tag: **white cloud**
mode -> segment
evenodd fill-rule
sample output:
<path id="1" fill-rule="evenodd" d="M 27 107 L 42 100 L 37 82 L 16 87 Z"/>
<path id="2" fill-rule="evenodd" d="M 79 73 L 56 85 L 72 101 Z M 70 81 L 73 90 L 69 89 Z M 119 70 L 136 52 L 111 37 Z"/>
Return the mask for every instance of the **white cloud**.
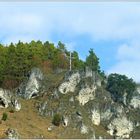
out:
<path id="1" fill-rule="evenodd" d="M 19 3 L 14 5 L 6 4 L 1 8 L 0 13 L 0 30 L 4 32 L 7 38 L 11 36 L 19 35 L 20 40 L 20 34 L 24 35 L 28 33 L 35 38 L 43 39 L 41 40 L 51 39 L 52 32 L 58 32 L 62 34 L 62 38 L 71 36 L 73 37 L 84 34 L 88 34 L 92 38 L 95 40 L 108 40 L 115 39 L 113 40 L 123 39 L 127 39 L 138 38 L 140 35 L 140 11 L 139 4 L 131 3 L 132 4 L 126 3 L 79 3 L 81 4 L 73 3 L 34 3 L 30 4 L 28 3 L 22 4 L 24 3 Z M 6 39 L 9 40 L 11 39 Z"/>
<path id="2" fill-rule="evenodd" d="M 87 35 L 95 41 L 103 41 L 101 40 L 110 41 L 125 41 L 126 43 L 119 47 L 117 54 L 117 64 L 113 64 L 115 65 L 107 71 L 112 72 L 117 72 L 122 73 L 134 78 L 136 81 L 140 81 L 139 70 L 140 55 L 138 55 L 140 51 L 139 47 L 140 43 L 135 44 L 134 42 L 140 40 L 140 3 L 125 3 L 121 2 L 115 3 L 116 2 L 107 3 L 109 2 L 101 3 L 65 3 L 30 3 L 20 3 L 0 4 L 0 36 L 6 44 L 10 42 L 17 42 L 18 40 L 29 41 L 33 39 L 36 40 L 40 40 L 44 41 L 49 40 L 53 42 L 55 37 L 58 36 L 57 38 L 66 44 L 70 50 L 75 49 L 75 45 L 77 48 L 77 42 L 72 41 L 77 37 L 81 35 Z M 84 49 L 89 49 L 88 46 Z"/>
<path id="3" fill-rule="evenodd" d="M 63 7 L 54 9 L 49 8 L 48 12 L 51 16 L 52 22 L 54 19 L 52 18 L 55 18 L 57 30 L 60 32 L 70 35 L 74 36 L 84 34 L 88 34 L 95 40 L 101 40 L 122 39 L 129 39 L 137 37 L 140 33 L 140 11 L 139 6 L 133 5 L 132 3 L 131 7 L 128 3 L 126 7 L 123 3 L 118 4 L 106 3 L 101 4 L 97 3 L 91 3 L 91 6 L 90 4 L 85 6 L 75 6 Z"/>
<path id="4" fill-rule="evenodd" d="M 129 45 L 124 44 L 119 47 L 117 54 L 117 59 L 119 60 L 118 63 L 117 63 L 112 67 L 108 70 L 108 73 L 117 73 L 124 74 L 131 78 L 133 78 L 136 82 L 140 82 L 140 54 L 139 56 L 140 48 L 140 43 L 136 42 L 138 43 L 132 43 Z"/>
<path id="5" fill-rule="evenodd" d="M 136 61 L 134 60 L 140 60 L 140 43 L 138 44 L 135 43 L 134 45 L 134 43 L 130 45 L 130 46 L 126 44 L 124 44 L 118 48 L 118 58 L 119 60 L 123 60 L 126 59 L 131 61 L 132 60 Z"/>

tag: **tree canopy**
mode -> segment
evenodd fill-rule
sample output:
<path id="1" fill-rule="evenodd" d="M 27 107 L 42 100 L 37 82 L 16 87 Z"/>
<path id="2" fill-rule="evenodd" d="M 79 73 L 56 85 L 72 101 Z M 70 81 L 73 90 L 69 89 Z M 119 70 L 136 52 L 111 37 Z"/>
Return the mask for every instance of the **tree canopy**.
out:
<path id="1" fill-rule="evenodd" d="M 107 89 L 110 93 L 111 91 L 112 96 L 116 102 L 117 101 L 121 98 L 122 100 L 125 93 L 126 94 L 127 92 L 127 98 L 130 98 L 132 94 L 135 90 L 136 88 L 136 84 L 133 80 L 133 79 L 130 78 L 130 80 L 127 76 L 118 74 L 114 73 L 116 74 L 110 74 L 108 77 L 107 85 Z"/>
<path id="2" fill-rule="evenodd" d="M 87 56 L 86 61 L 86 66 L 87 66 L 93 71 L 99 71 L 100 70 L 99 63 L 99 59 L 94 52 L 93 49 L 90 49 L 89 52 L 89 56 Z"/>
<path id="3" fill-rule="evenodd" d="M 44 73 L 49 73 L 53 72 L 58 69 L 67 70 L 65 71 L 69 70 L 69 59 L 70 53 L 66 48 L 65 44 L 59 41 L 57 46 L 56 46 L 48 41 L 44 42 L 44 43 L 40 41 L 32 41 L 28 43 L 24 43 L 20 41 L 16 44 L 12 43 L 8 45 L 4 45 L 0 44 L 0 87 L 5 88 L 14 88 L 18 86 L 23 80 L 27 78 L 30 72 L 33 67 L 38 67 L 42 69 Z M 128 79 L 125 75 L 111 74 L 110 76 L 109 74 L 107 88 L 112 94 L 116 95 L 120 95 L 122 96 L 124 92 L 131 94 L 135 88 L 135 84 L 132 79 Z M 72 70 L 79 69 L 77 70 L 82 69 L 86 66 L 88 66 L 92 71 L 99 72 L 100 75 L 105 78 L 105 76 L 104 72 L 101 72 L 100 69 L 99 63 L 99 59 L 94 52 L 93 49 L 89 49 L 89 54 L 87 57 L 85 62 L 79 58 L 79 54 L 75 51 L 71 52 L 72 58 Z"/>
<path id="4" fill-rule="evenodd" d="M 59 41 L 57 46 L 54 45 L 54 44 L 47 41 L 44 44 L 40 41 L 32 41 L 29 43 L 24 43 L 20 41 L 16 44 L 12 43 L 6 46 L 1 44 L 0 45 L 0 87 L 7 88 L 11 88 L 15 87 L 23 81 L 33 67 L 37 67 L 41 68 L 44 72 L 52 72 L 57 69 L 69 70 L 69 60 L 65 55 L 65 54 L 69 55 L 69 51 L 66 48 L 65 44 Z M 72 54 L 74 57 L 74 59 L 72 63 L 72 69 L 78 69 L 84 67 L 84 63 L 83 61 L 79 59 L 78 53 L 74 51 Z"/>

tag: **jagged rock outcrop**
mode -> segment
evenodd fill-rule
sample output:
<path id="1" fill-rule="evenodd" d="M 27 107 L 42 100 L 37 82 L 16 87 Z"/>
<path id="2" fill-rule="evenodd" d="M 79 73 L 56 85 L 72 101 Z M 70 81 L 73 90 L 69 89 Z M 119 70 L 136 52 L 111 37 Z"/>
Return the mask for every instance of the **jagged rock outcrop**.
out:
<path id="1" fill-rule="evenodd" d="M 110 133 L 110 135 L 120 138 L 129 138 L 131 133 L 132 132 L 134 128 L 133 127 L 133 123 L 124 116 L 119 116 L 121 117 L 118 117 L 112 120 L 110 124 L 108 126 L 108 130 L 109 128 L 108 133 Z"/>
<path id="2" fill-rule="evenodd" d="M 87 116 L 91 116 L 89 108 L 88 103 L 93 101 L 96 95 L 96 84 L 97 83 L 93 84 L 94 82 L 91 77 L 89 77 L 88 78 L 83 74 L 82 76 L 80 72 L 76 72 L 71 74 L 66 78 L 65 77 L 64 83 L 61 83 L 57 90 L 55 89 L 53 93 L 54 94 L 48 95 L 47 101 L 43 102 L 38 105 L 39 114 L 43 116 L 49 116 L 53 117 L 54 114 L 58 113 L 62 114 L 63 118 L 62 120 L 63 126 L 68 128 L 71 127 L 74 129 L 78 129 L 80 132 L 82 135 L 86 134 L 88 139 L 93 134 L 91 133 L 95 131 L 93 129 L 91 126 L 92 122 L 90 117 L 88 117 L 89 123 L 90 124 L 85 123 L 87 118 Z M 56 107 L 52 106 L 53 103 L 52 102 L 56 102 L 54 104 L 56 104 Z M 90 136 L 88 134 L 90 131 Z M 54 97 L 57 95 L 57 98 Z M 84 107 L 82 106 L 85 106 L 85 109 Z M 86 109 L 87 106 L 88 109 Z M 80 109 L 83 108 L 83 110 Z M 93 82 L 92 84 L 90 83 Z M 54 101 L 59 101 L 57 102 Z M 86 113 L 86 117 L 85 115 Z"/>
<path id="3" fill-rule="evenodd" d="M 111 106 L 101 112 L 100 113 L 100 120 L 105 121 L 109 121 L 110 119 L 113 115 L 113 113 L 111 109 Z"/>
<path id="4" fill-rule="evenodd" d="M 41 86 L 41 83 L 43 79 L 43 74 L 40 69 L 36 68 L 35 68 L 31 70 L 31 73 L 29 77 L 28 81 L 26 81 L 20 85 L 20 86 L 17 90 L 17 94 L 21 96 L 26 99 L 29 99 L 34 98 L 40 95 L 39 94 L 42 84 Z"/>
<path id="5" fill-rule="evenodd" d="M 88 127 L 86 125 L 82 124 L 81 129 L 81 134 L 87 134 L 88 132 Z"/>
<path id="6" fill-rule="evenodd" d="M 86 67 L 86 69 L 84 75 L 87 79 L 89 77 L 92 78 L 95 82 L 96 80 L 96 85 L 100 87 L 101 85 L 102 79 L 97 72 L 92 71 L 89 67 Z"/>
<path id="7" fill-rule="evenodd" d="M 40 104 L 39 103 L 38 110 L 41 116 L 51 116 L 49 113 L 49 109 L 48 111 L 49 108 L 47 106 L 47 102 L 48 101 L 44 102 Z"/>
<path id="8" fill-rule="evenodd" d="M 98 125 L 100 125 L 100 121 L 101 119 L 99 111 L 94 109 L 92 112 L 92 120 L 93 124 Z"/>
<path id="9" fill-rule="evenodd" d="M 133 108 L 137 109 L 138 107 L 140 110 L 140 94 L 139 96 L 135 96 L 131 99 L 131 103 L 130 104 Z"/>
<path id="10" fill-rule="evenodd" d="M 73 74 L 67 79 L 67 81 L 63 83 L 59 86 L 59 92 L 63 94 L 66 94 L 70 92 L 74 92 L 75 90 L 75 88 L 80 81 L 80 74 L 77 72 Z"/>
<path id="11" fill-rule="evenodd" d="M 87 86 L 87 87 L 81 89 L 79 92 L 79 93 L 77 97 L 78 102 L 79 100 L 80 105 L 84 105 L 89 102 L 89 101 L 94 99 L 95 94 L 96 86 L 93 85 L 92 87 Z"/>
<path id="12" fill-rule="evenodd" d="M 18 97 L 14 96 L 13 92 L 9 91 L 11 90 L 0 89 L 0 108 L 8 108 L 10 106 L 14 108 L 16 110 L 14 111 L 19 111 L 21 109 L 21 105 L 18 99 Z"/>
<path id="13" fill-rule="evenodd" d="M 21 109 L 21 104 L 16 97 L 12 98 L 11 99 L 11 103 L 13 108 L 14 106 L 15 111 L 20 111 Z"/>
<path id="14" fill-rule="evenodd" d="M 135 130 L 136 126 L 134 123 L 133 115 L 131 113 L 132 109 L 126 106 L 128 102 L 127 98 L 121 99 L 126 101 L 126 105 L 119 102 L 114 102 L 114 101 L 111 96 L 111 95 L 105 88 L 100 85 L 99 80 L 101 83 L 101 79 L 102 78 L 98 77 L 98 73 L 94 78 L 90 71 L 86 71 L 86 73 L 82 73 L 77 71 L 66 75 L 64 82 L 60 83 L 60 86 L 53 91 L 52 94 L 48 95 L 46 101 L 41 102 L 38 106 L 39 114 L 46 117 L 49 116 L 53 118 L 54 114 L 58 113 L 62 115 L 62 123 L 65 128 L 66 126 L 66 131 L 70 128 L 74 130 L 79 130 L 81 134 L 86 136 L 86 138 L 90 138 L 93 136 L 97 138 L 101 137 L 104 138 L 105 136 L 100 134 L 96 134 L 96 132 L 94 129 L 93 125 L 96 125 L 96 127 L 100 127 L 100 126 L 104 127 L 106 135 L 110 134 L 112 137 L 117 138 L 130 138 L 131 133 Z M 137 105 L 133 105 L 134 109 L 139 107 L 138 100 L 136 104 Z M 134 101 L 135 97 L 136 96 L 132 96 L 131 102 Z M 140 120 L 138 120 L 137 125 L 138 123 Z M 96 79 L 92 79 L 95 78 L 96 76 Z M 138 113 L 135 114 L 138 115 Z"/>
<path id="15" fill-rule="evenodd" d="M 0 108 L 7 108 L 11 102 L 11 98 L 12 94 L 9 90 L 1 89 L 0 90 Z"/>
<path id="16" fill-rule="evenodd" d="M 6 134 L 9 140 L 10 139 L 19 139 L 19 135 L 17 131 L 15 129 L 9 128 L 6 132 Z"/>
<path id="17" fill-rule="evenodd" d="M 130 106 L 134 108 L 135 109 L 140 109 L 140 89 L 138 87 L 137 90 L 134 94 L 134 96 L 132 96 L 132 98 L 130 102 Z"/>
<path id="18" fill-rule="evenodd" d="M 67 127 L 69 122 L 69 118 L 67 116 L 63 116 L 62 118 L 63 126 L 66 127 Z"/>
<path id="19" fill-rule="evenodd" d="M 140 86 L 139 87 L 138 85 L 137 90 L 140 95 Z"/>

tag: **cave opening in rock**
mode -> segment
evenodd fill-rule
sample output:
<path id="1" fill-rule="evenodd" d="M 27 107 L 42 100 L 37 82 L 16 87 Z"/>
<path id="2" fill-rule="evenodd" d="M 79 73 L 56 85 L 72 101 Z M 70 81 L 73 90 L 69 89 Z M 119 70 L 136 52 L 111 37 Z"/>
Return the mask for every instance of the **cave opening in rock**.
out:
<path id="1" fill-rule="evenodd" d="M 62 122 L 64 127 L 66 127 L 67 126 L 65 120 L 64 116 L 63 118 L 62 116 Z"/>
<path id="2" fill-rule="evenodd" d="M 0 98 L 0 106 L 5 108 L 5 104 L 2 98 Z"/>
<path id="3" fill-rule="evenodd" d="M 76 111 L 76 114 L 81 117 L 82 116 L 80 112 L 78 111 Z"/>
<path id="4" fill-rule="evenodd" d="M 115 129 L 114 128 L 113 135 L 116 135 L 117 134 L 117 130 Z"/>
<path id="5" fill-rule="evenodd" d="M 67 123 L 63 122 L 63 125 L 66 126 L 66 124 Z"/>
<path id="6" fill-rule="evenodd" d="M 35 93 L 33 93 L 31 97 L 32 98 L 33 98 L 37 97 L 37 94 Z"/>
<path id="7" fill-rule="evenodd" d="M 63 92 L 65 93 L 66 92 L 66 88 L 64 88 Z"/>

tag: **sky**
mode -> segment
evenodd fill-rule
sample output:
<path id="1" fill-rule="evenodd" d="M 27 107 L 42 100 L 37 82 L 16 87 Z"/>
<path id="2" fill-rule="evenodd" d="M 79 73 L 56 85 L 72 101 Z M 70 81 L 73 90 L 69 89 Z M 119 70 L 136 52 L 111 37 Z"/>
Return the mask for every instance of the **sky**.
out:
<path id="1" fill-rule="evenodd" d="M 100 59 L 101 70 L 104 70 L 106 74 L 115 73 L 124 74 L 131 78 L 133 78 L 136 82 L 140 82 L 140 2 L 18 2 L 12 2 L 8 3 L 4 2 L 0 2 L 0 43 L 4 44 L 8 44 L 11 42 L 17 43 L 19 40 L 25 42 L 29 42 L 32 40 L 40 40 L 44 42 L 48 40 L 49 41 L 57 44 L 59 40 L 64 43 L 68 49 L 72 51 L 75 50 L 79 53 L 80 58 L 83 60 L 88 56 L 88 52 L 90 48 L 93 48 L 95 52 Z"/>

